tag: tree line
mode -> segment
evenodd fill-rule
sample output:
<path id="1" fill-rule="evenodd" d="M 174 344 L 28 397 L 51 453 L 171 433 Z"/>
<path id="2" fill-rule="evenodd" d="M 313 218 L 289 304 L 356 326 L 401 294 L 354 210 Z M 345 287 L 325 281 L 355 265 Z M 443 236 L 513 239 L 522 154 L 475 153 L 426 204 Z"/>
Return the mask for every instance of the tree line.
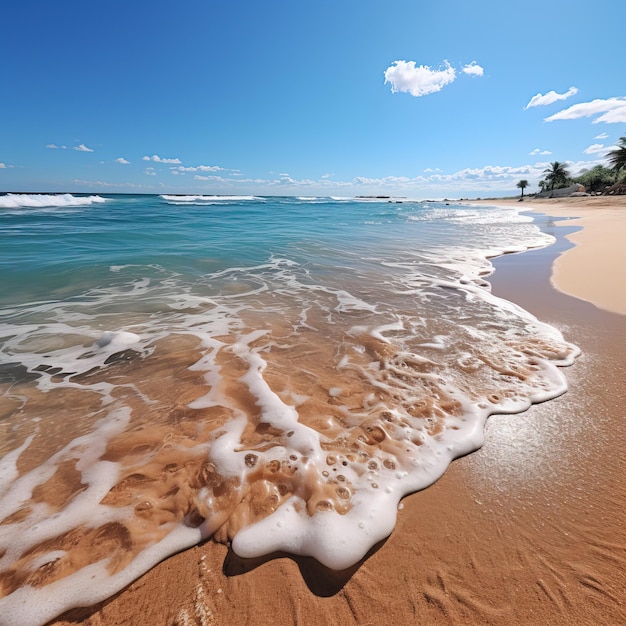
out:
<path id="1" fill-rule="evenodd" d="M 578 176 L 572 177 L 565 163 L 557 161 L 550 163 L 549 167 L 544 170 L 544 178 L 537 183 L 542 192 L 567 187 L 573 184 L 582 184 L 587 192 L 601 192 L 617 183 L 626 183 L 626 134 L 618 140 L 616 147 L 607 154 L 607 159 L 611 167 L 598 165 L 588 170 L 583 170 Z M 524 190 L 529 184 L 527 180 L 520 180 L 516 185 L 521 191 L 521 199 L 524 195 Z"/>

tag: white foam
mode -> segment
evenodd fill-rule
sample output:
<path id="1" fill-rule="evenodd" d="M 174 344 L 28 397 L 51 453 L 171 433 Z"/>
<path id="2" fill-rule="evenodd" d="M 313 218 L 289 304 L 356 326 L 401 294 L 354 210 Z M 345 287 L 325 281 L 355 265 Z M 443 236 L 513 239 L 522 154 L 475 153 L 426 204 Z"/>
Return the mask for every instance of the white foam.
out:
<path id="1" fill-rule="evenodd" d="M 566 391 L 566 380 L 556 366 L 571 364 L 577 352 L 558 332 L 519 307 L 490 295 L 483 277 L 494 269 L 484 255 L 499 249 L 457 245 L 365 260 L 375 265 L 374 280 L 364 270 L 338 264 L 320 278 L 307 264 L 276 256 L 255 265 L 240 265 L 200 276 L 195 283 L 159 268 L 159 277 L 95 289 L 74 302 L 45 301 L 5 311 L 0 331 L 0 363 L 6 366 L 20 365 L 39 377 L 35 383 L 44 391 L 67 387 L 93 392 L 110 415 L 87 436 L 76 439 L 33 471 L 17 478 L 17 458 L 28 449 L 29 440 L 3 458 L 8 484 L 0 503 L 3 517 L 20 508 L 66 459 L 73 458 L 87 488 L 54 518 L 43 502 L 31 503 L 27 520 L 0 526 L 0 539 L 10 545 L 0 562 L 8 568 L 30 547 L 82 524 L 91 528 L 132 514 L 100 503 L 119 476 L 118 464 L 100 460 L 108 441 L 121 434 L 130 414 L 114 376 L 99 383 L 75 382 L 72 375 L 99 367 L 106 374 L 109 356 L 130 349 L 147 355 L 162 340 L 177 334 L 198 338 L 201 355 L 189 369 L 203 374 L 208 390 L 185 407 L 198 412 L 215 407 L 233 417 L 200 446 L 221 476 L 232 481 L 233 502 L 242 496 L 262 464 L 278 463 L 294 470 L 290 496 L 261 521 L 242 528 L 234 537 L 233 548 L 242 557 L 256 557 L 278 550 L 312 556 L 331 568 L 342 569 L 355 563 L 393 529 L 401 496 L 429 485 L 443 473 L 451 460 L 482 445 L 484 422 L 494 412 L 516 412 Z M 0 601 L 1 624 L 39 625 L 68 608 L 104 600 L 167 556 L 208 536 L 226 521 L 223 512 L 211 513 L 218 497 L 205 485 L 194 495 L 210 512 L 198 529 L 175 523 L 166 537 L 151 544 L 117 575 L 108 574 L 107 559 L 40 589 L 25 586 Z M 351 451 L 350 435 L 369 420 L 385 433 L 385 446 L 367 448 L 367 461 L 341 456 L 331 468 L 327 460 L 329 446 Z M 346 510 L 308 510 L 311 484 L 333 490 L 323 473 L 348 493 Z M 254 450 L 256 470 L 247 466 L 243 434 L 262 422 L 283 434 L 269 436 Z M 300 422 L 300 413 L 321 399 L 331 399 L 319 416 L 319 431 Z M 425 395 L 434 402 L 456 403 L 459 411 L 441 409 L 436 416 L 412 412 Z M 491 358 L 502 370 L 487 371 L 479 394 L 466 370 L 484 367 Z M 505 373 L 516 357 L 533 368 L 527 382 Z M 545 245 L 547 239 L 529 229 L 506 249 L 524 249 L 524 241 Z M 60 550 L 49 550 L 33 559 L 32 569 L 64 557 Z M 290 371 L 289 350 L 294 347 L 306 356 Z M 135 266 L 112 265 L 117 281 Z M 110 325 L 112 314 L 132 317 L 128 324 Z M 281 369 L 266 373 L 282 350 Z M 227 363 L 237 361 L 236 374 L 227 380 Z M 314 351 L 329 340 L 333 349 Z M 186 196 L 196 202 L 213 196 Z M 299 387 L 290 382 L 303 372 Z M 229 384 L 243 394 L 233 397 Z M 473 314 L 479 323 L 466 320 Z"/>
<path id="2" fill-rule="evenodd" d="M 250 201 L 258 201 L 263 199 L 257 196 L 213 195 L 161 195 L 160 197 L 166 201 L 175 203 L 216 202 L 227 202 Z"/>
<path id="3" fill-rule="evenodd" d="M 99 196 L 75 196 L 71 194 L 11 194 L 0 195 L 0 208 L 35 208 L 58 207 L 73 207 L 88 206 L 95 203 L 103 203 L 108 200 Z"/>
<path id="4" fill-rule="evenodd" d="M 35 436 L 33 434 L 26 438 L 23 444 L 0 459 L 0 499 L 18 476 L 17 465 L 17 460 L 24 450 L 29 446 Z"/>

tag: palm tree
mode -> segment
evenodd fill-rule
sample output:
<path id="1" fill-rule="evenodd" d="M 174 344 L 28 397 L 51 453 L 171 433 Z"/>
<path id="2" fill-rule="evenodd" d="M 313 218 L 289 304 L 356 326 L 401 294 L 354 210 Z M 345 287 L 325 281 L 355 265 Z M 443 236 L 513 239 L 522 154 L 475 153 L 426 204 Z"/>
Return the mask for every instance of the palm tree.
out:
<path id="1" fill-rule="evenodd" d="M 522 200 L 524 195 L 524 189 L 529 185 L 528 180 L 522 179 L 516 185 L 516 187 L 521 189 L 521 193 L 520 200 Z"/>
<path id="2" fill-rule="evenodd" d="M 623 169 L 626 169 L 626 136 L 622 136 L 617 143 L 617 147 L 608 153 L 607 157 L 613 168 L 616 173 Z"/>
<path id="3" fill-rule="evenodd" d="M 543 173 L 546 174 L 545 178 L 547 183 L 550 185 L 550 190 L 554 190 L 554 186 L 565 184 L 570 175 L 564 163 L 556 161 L 551 163 L 549 168 L 546 168 Z"/>

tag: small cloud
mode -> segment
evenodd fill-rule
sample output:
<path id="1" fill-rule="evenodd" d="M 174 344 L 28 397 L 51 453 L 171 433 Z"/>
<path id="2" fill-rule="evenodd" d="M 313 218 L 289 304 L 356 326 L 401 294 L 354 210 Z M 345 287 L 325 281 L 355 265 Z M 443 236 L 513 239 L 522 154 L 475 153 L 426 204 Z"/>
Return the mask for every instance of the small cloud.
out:
<path id="1" fill-rule="evenodd" d="M 171 168 L 169 169 L 173 170 L 177 170 L 181 172 L 195 172 L 199 171 L 206 172 L 227 171 L 225 169 L 219 166 L 214 166 L 200 165 L 198 166 L 190 166 L 188 167 L 182 166 Z"/>
<path id="2" fill-rule="evenodd" d="M 443 171 L 439 168 L 427 168 L 423 170 L 426 173 L 430 173 L 439 172 Z"/>
<path id="3" fill-rule="evenodd" d="M 147 161 L 151 161 L 159 163 L 170 164 L 181 164 L 180 159 L 176 158 L 162 158 L 157 155 L 150 156 L 144 156 L 142 160 Z"/>
<path id="4" fill-rule="evenodd" d="M 483 76 L 484 72 L 484 68 L 477 64 L 475 60 L 470 63 L 462 68 L 462 72 L 466 74 L 478 77 Z"/>
<path id="5" fill-rule="evenodd" d="M 626 97 L 614 97 L 606 99 L 598 99 L 573 105 L 548 117 L 544 121 L 551 122 L 557 120 L 571 120 L 586 117 L 598 116 L 593 122 L 594 124 L 602 122 L 607 123 L 626 123 Z"/>
<path id="6" fill-rule="evenodd" d="M 525 111 L 529 108 L 539 106 L 545 106 L 553 103 L 557 101 L 564 100 L 578 93 L 578 89 L 575 87 L 571 87 L 566 93 L 560 94 L 554 91 L 550 91 L 543 95 L 540 93 L 532 97 L 528 104 L 524 107 Z"/>
<path id="7" fill-rule="evenodd" d="M 130 161 L 129 161 L 122 157 L 115 159 L 115 162 L 121 164 L 130 164 Z"/>
<path id="8" fill-rule="evenodd" d="M 529 155 L 533 156 L 540 155 L 548 155 L 552 154 L 552 152 L 547 150 L 540 150 L 539 148 L 535 148 L 534 150 L 529 153 Z"/>
<path id="9" fill-rule="evenodd" d="M 586 154 L 602 154 L 606 153 L 609 149 L 602 144 L 593 144 L 586 148 L 583 152 Z"/>
<path id="10" fill-rule="evenodd" d="M 54 144 L 48 144 L 47 143 L 46 148 L 51 149 L 59 149 L 59 146 L 58 146 Z"/>
<path id="11" fill-rule="evenodd" d="M 153 167 L 147 167 L 144 174 L 152 176 L 156 176 L 156 172 L 155 172 Z"/>
<path id="12" fill-rule="evenodd" d="M 598 139 L 605 139 L 609 137 L 609 136 L 607 133 L 603 132 L 593 138 Z"/>
<path id="13" fill-rule="evenodd" d="M 334 174 L 326 173 L 321 176 L 322 181 L 323 180 L 325 180 L 331 178 L 333 175 Z"/>
<path id="14" fill-rule="evenodd" d="M 0 162 L 0 169 L 6 169 L 7 166 L 2 162 Z"/>
<path id="15" fill-rule="evenodd" d="M 416 67 L 416 63 L 412 61 L 397 60 L 384 71 L 385 84 L 390 83 L 392 93 L 403 92 L 409 93 L 415 97 L 419 97 L 440 91 L 445 86 L 453 82 L 457 76 L 453 67 L 445 60 L 443 68 L 438 70 L 422 65 Z"/>
<path id="16" fill-rule="evenodd" d="M 94 151 L 83 144 L 78 145 L 80 146 L 75 146 L 73 149 L 73 150 L 85 152 L 92 152 Z"/>

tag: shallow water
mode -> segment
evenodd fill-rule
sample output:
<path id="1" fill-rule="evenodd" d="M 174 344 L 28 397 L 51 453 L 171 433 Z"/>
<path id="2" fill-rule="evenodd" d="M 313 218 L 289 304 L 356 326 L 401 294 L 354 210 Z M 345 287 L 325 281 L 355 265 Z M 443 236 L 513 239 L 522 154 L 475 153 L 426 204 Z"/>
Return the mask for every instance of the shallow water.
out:
<path id="1" fill-rule="evenodd" d="M 210 536 L 231 542 L 236 553 L 246 558 L 281 550 L 312 556 L 335 570 L 351 566 L 394 528 L 399 498 L 436 481 L 453 459 L 482 445 L 484 421 L 490 413 L 514 413 L 564 392 L 567 385 L 559 366 L 570 364 L 578 351 L 558 333 L 512 303 L 491 296 L 486 278 L 492 269 L 487 257 L 550 244 L 552 239 L 514 209 L 434 203 L 321 198 L 278 198 L 182 196 L 0 196 L 0 266 L 4 284 L 0 296 L 0 466 L 0 611 L 6 624 L 40 624 L 73 606 L 87 605 L 112 595 L 168 555 Z"/>

